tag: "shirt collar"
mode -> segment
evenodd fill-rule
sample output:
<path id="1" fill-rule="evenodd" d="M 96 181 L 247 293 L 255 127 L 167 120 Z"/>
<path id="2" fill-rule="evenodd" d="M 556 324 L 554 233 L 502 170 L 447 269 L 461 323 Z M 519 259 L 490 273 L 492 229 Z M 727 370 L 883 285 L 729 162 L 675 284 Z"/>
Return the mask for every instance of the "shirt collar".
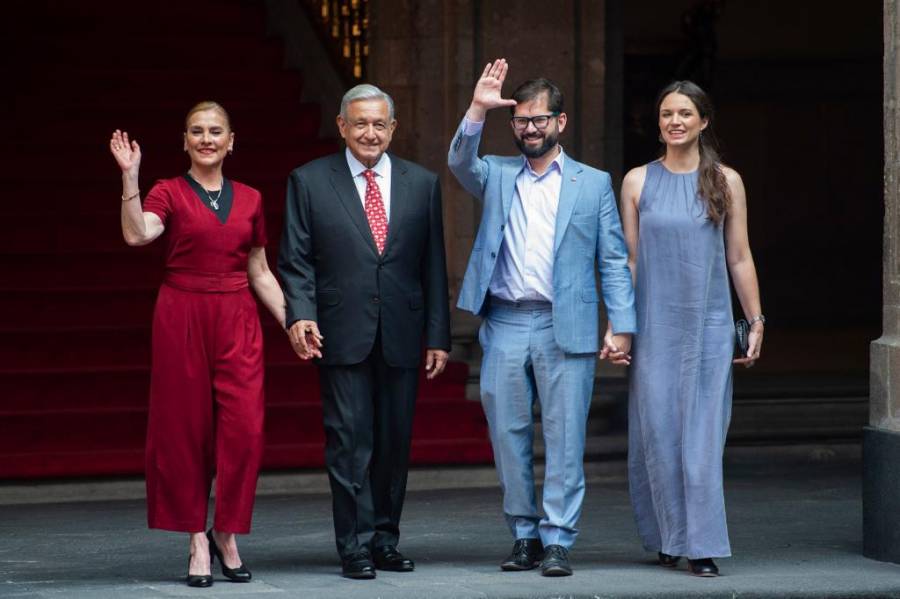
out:
<path id="1" fill-rule="evenodd" d="M 344 150 L 346 158 L 351 174 L 354 178 L 361 175 L 368 168 L 356 158 L 348 148 Z M 382 155 L 377 163 L 371 168 L 379 177 L 386 177 L 390 168 L 390 159 L 386 151 Z"/>
<path id="2" fill-rule="evenodd" d="M 561 144 L 559 147 L 559 152 L 547 169 L 542 175 L 538 175 L 531 167 L 526 156 L 522 155 L 523 163 L 523 169 L 534 178 L 539 179 L 545 176 L 555 168 L 557 168 L 560 174 L 562 174 L 565 161 L 565 153 Z"/>

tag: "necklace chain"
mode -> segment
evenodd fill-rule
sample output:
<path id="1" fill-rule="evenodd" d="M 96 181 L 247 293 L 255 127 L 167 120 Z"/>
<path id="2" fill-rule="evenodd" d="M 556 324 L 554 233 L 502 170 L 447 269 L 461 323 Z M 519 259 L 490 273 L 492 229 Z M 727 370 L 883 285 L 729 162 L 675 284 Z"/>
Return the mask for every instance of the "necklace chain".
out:
<path id="1" fill-rule="evenodd" d="M 214 210 L 218 211 L 220 207 L 218 203 L 221 197 L 224 190 L 224 178 L 222 181 L 217 195 L 213 198 L 212 194 L 189 172 L 188 173 L 191 177 L 203 190 L 209 201 L 210 205 Z"/>
<path id="2" fill-rule="evenodd" d="M 210 202 L 211 207 L 215 210 L 219 210 L 219 206 L 218 202 L 221 197 L 223 191 L 224 185 L 219 191 L 216 197 L 214 198 L 208 189 L 203 188 Z"/>

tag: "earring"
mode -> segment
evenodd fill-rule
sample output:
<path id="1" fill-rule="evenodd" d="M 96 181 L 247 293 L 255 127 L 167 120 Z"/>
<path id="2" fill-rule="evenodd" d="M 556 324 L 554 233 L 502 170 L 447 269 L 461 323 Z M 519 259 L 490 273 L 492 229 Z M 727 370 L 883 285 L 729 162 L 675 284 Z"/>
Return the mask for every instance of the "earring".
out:
<path id="1" fill-rule="evenodd" d="M 228 154 L 230 155 L 233 154 L 233 148 L 229 148 L 228 150 Z"/>
<path id="2" fill-rule="evenodd" d="M 658 136 L 658 140 L 660 143 L 664 143 L 663 136 L 662 138 L 661 132 Z"/>

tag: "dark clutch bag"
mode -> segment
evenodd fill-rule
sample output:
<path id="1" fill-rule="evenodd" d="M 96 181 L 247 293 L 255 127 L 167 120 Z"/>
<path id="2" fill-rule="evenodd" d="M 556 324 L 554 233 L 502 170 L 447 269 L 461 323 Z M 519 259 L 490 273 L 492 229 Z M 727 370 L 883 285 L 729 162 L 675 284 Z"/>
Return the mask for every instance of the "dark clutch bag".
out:
<path id="1" fill-rule="evenodd" d="M 744 319 L 740 319 L 735 322 L 735 337 L 736 343 L 735 350 L 740 358 L 746 357 L 749 347 L 749 332 L 750 328 L 748 322 Z"/>

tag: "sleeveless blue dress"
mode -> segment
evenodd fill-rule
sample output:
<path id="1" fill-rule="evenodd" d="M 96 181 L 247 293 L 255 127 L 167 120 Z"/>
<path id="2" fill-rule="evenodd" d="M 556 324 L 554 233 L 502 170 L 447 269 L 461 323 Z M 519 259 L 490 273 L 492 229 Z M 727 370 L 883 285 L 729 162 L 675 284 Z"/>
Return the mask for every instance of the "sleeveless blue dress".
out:
<path id="1" fill-rule="evenodd" d="M 697 195 L 698 173 L 676 174 L 657 161 L 649 163 L 639 203 L 639 237 L 635 291 L 637 320 L 629 385 L 629 489 L 640 537 L 646 550 L 694 559 L 730 556 L 723 491 L 722 456 L 731 411 L 734 329 L 722 226 L 708 220 L 705 202 Z"/>

